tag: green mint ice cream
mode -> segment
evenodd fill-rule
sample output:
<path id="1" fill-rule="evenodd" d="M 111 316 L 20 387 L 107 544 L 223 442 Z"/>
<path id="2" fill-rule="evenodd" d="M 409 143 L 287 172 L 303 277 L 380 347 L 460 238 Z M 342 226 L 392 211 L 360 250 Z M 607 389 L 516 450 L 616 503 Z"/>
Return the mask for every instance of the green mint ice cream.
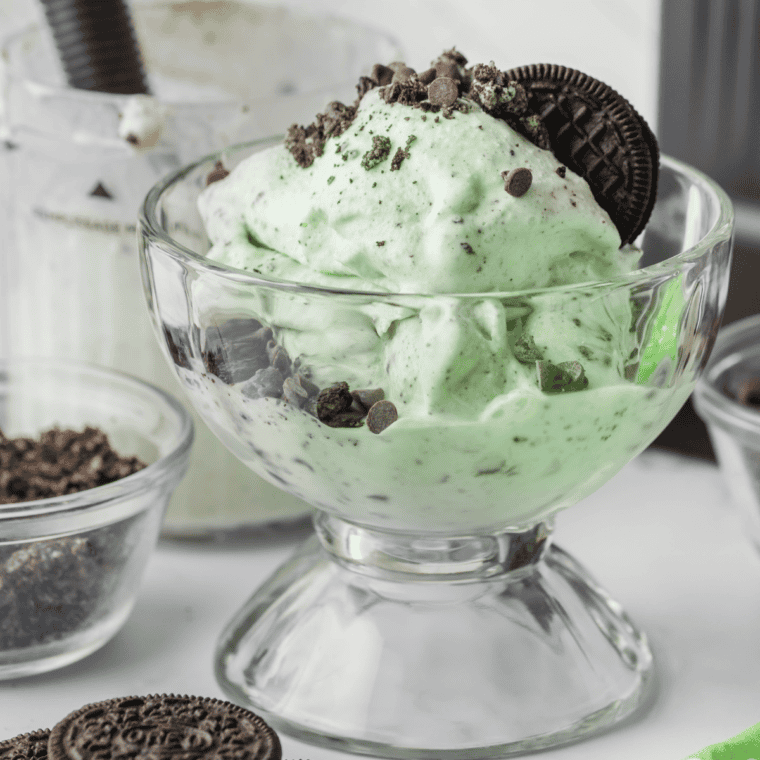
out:
<path id="1" fill-rule="evenodd" d="M 467 112 L 453 111 L 448 118 L 396 103 L 385 103 L 376 88 L 365 95 L 349 130 L 327 142 L 323 155 L 303 169 L 283 146 L 255 154 L 224 181 L 212 184 L 200 198 L 200 208 L 213 246 L 209 258 L 250 272 L 299 282 L 352 289 L 410 293 L 460 293 L 508 291 L 606 279 L 632 267 L 631 254 L 620 253 L 620 236 L 607 214 L 597 205 L 586 181 L 562 166 L 550 152 L 539 148 L 471 101 L 466 103 Z M 526 167 L 533 173 L 531 187 L 522 198 L 507 194 L 501 172 Z M 370 158 L 375 144 L 380 143 L 376 158 Z"/>
<path id="2" fill-rule="evenodd" d="M 257 472 L 316 505 L 380 527 L 449 532 L 478 527 L 523 527 L 593 491 L 655 437 L 689 393 L 637 385 L 634 368 L 641 350 L 628 288 L 596 285 L 635 269 L 641 251 L 621 244 L 620 234 L 583 179 L 469 98 L 435 110 L 387 100 L 388 86 L 368 90 L 354 114 L 305 157 L 282 145 L 256 153 L 202 193 L 198 203 L 211 243 L 210 260 L 268 278 L 371 294 L 360 297 L 251 287 L 249 314 L 274 330 L 274 339 L 320 389 L 345 381 L 351 389 L 381 388 L 398 409 L 398 419 L 377 434 L 366 427 L 333 426 L 256 381 L 236 387 L 206 382 L 210 405 L 229 421 L 217 425 L 221 435 L 231 419 L 249 450 L 236 452 Z M 508 192 L 508 171 L 529 169 L 530 187 Z"/>

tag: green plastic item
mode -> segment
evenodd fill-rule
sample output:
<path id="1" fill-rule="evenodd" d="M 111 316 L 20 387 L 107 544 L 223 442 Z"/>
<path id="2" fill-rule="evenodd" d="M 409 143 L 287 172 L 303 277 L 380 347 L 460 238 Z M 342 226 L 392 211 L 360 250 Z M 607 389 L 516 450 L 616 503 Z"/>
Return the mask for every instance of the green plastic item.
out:
<path id="1" fill-rule="evenodd" d="M 664 358 L 670 358 L 674 368 L 677 361 L 679 330 L 682 315 L 685 305 L 682 288 L 682 277 L 680 274 L 666 286 L 658 316 L 653 324 L 650 342 L 643 349 L 637 377 L 637 384 L 643 384 L 647 383 Z"/>
<path id="2" fill-rule="evenodd" d="M 724 742 L 713 744 L 694 754 L 688 756 L 687 760 L 760 760 L 760 722 L 741 733 Z"/>

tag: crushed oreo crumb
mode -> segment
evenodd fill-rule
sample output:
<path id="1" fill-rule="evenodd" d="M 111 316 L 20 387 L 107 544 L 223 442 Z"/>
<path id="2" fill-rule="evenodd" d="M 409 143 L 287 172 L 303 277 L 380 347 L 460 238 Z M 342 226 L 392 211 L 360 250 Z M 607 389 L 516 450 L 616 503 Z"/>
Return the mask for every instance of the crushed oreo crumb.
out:
<path id="1" fill-rule="evenodd" d="M 55 427 L 42 433 L 38 439 L 24 437 L 8 438 L 0 430 L 0 504 L 8 504 L 68 495 L 116 481 L 143 469 L 146 465 L 136 457 L 123 457 L 113 450 L 106 434 L 101 430 L 89 426 L 80 431 Z"/>
<path id="2" fill-rule="evenodd" d="M 465 251 L 467 254 L 471 255 L 475 255 L 475 253 L 471 245 L 467 242 L 461 242 L 460 245 Z"/>
<path id="3" fill-rule="evenodd" d="M 304 168 L 310 167 L 315 158 L 322 155 L 326 141 L 330 138 L 339 136 L 346 131 L 356 116 L 357 104 L 348 106 L 334 100 L 329 106 L 326 112 L 317 115 L 315 122 L 305 127 L 293 123 L 288 130 L 285 141 L 285 145 L 300 166 Z"/>
<path id="4" fill-rule="evenodd" d="M 219 159 L 215 163 L 214 168 L 209 173 L 206 178 L 206 184 L 207 186 L 215 182 L 225 179 L 230 173 Z"/>
<path id="5" fill-rule="evenodd" d="M 382 247 L 385 245 L 386 241 L 382 240 L 384 241 L 376 241 L 377 248 L 378 247 Z"/>
<path id="6" fill-rule="evenodd" d="M 565 178 L 566 176 L 566 167 L 564 166 L 558 166 L 556 170 L 557 175 L 561 178 Z"/>
<path id="7" fill-rule="evenodd" d="M 361 166 L 368 171 L 374 168 L 388 157 L 391 149 L 391 140 L 386 136 L 375 135 L 373 138 L 373 147 L 368 151 L 364 155 L 361 162 Z"/>
<path id="8" fill-rule="evenodd" d="M 548 394 L 553 394 L 584 390 L 588 385 L 588 379 L 580 362 L 574 361 L 561 362 L 556 365 L 550 362 L 538 360 L 536 366 L 539 389 Z"/>
<path id="9" fill-rule="evenodd" d="M 329 425 L 338 415 L 349 411 L 353 402 L 353 398 L 350 393 L 348 383 L 341 381 L 330 386 L 320 391 L 317 401 L 317 416 L 320 421 Z"/>

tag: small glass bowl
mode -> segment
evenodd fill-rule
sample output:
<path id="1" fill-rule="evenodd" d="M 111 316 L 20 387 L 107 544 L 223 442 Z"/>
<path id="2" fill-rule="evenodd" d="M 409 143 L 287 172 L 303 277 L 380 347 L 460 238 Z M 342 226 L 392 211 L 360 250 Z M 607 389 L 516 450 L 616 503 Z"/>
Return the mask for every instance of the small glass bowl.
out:
<path id="1" fill-rule="evenodd" d="M 730 494 L 733 500 L 743 513 L 751 540 L 760 552 L 760 408 L 740 401 L 743 386 L 749 381 L 760 378 L 760 313 L 731 324 L 720 331 L 705 373 L 696 386 L 694 402 L 697 413 L 705 422 Z"/>
<path id="2" fill-rule="evenodd" d="M 115 482 L 70 495 L 0 506 L 0 680 L 48 671 L 75 662 L 101 647 L 122 627 L 131 612 L 148 557 L 155 545 L 167 502 L 185 472 L 193 437 L 192 421 L 181 405 L 165 392 L 127 375 L 72 361 L 53 359 L 12 359 L 0 361 L 0 428 L 7 437 L 34 437 L 55 426 L 78 430 L 90 425 L 105 431 L 113 448 L 122 456 L 138 456 L 149 466 Z"/>

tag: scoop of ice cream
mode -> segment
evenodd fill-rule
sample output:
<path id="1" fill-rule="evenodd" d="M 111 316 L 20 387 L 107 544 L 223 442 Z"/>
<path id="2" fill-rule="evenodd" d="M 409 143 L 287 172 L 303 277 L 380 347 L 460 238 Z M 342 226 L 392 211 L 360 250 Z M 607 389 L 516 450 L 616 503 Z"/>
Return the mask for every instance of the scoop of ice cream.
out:
<path id="1" fill-rule="evenodd" d="M 466 99 L 445 115 L 384 101 L 378 88 L 363 96 L 354 120 L 343 134 L 326 142 L 323 153 L 305 168 L 282 145 L 254 154 L 222 181 L 209 185 L 198 202 L 212 246 L 209 257 L 224 264 L 266 276 L 343 288 L 411 293 L 451 293 L 509 291 L 607 279 L 630 268 L 630 257 L 620 251 L 621 238 L 606 212 L 597 205 L 586 181 L 561 165 L 549 151 L 538 148 L 504 122 L 486 113 L 475 103 Z M 523 194 L 510 185 L 509 173 L 521 168 L 531 184 Z"/>

